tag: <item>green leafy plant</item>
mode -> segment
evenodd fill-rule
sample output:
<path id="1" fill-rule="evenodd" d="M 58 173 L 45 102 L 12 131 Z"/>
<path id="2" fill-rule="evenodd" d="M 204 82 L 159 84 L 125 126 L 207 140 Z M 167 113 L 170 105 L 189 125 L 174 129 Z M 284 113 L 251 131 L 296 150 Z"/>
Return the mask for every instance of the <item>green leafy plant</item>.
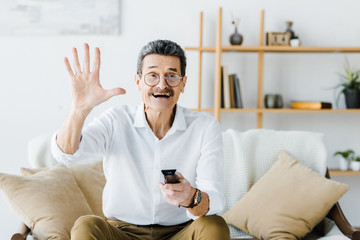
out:
<path id="1" fill-rule="evenodd" d="M 358 162 L 360 162 L 360 157 L 358 156 L 356 157 L 355 157 L 351 160 Z"/>
<path id="2" fill-rule="evenodd" d="M 350 150 L 342 151 L 338 151 L 334 153 L 334 156 L 340 155 L 345 159 L 348 161 L 354 160 L 355 158 L 354 156 L 355 154 L 353 150 L 349 149 Z M 360 157 L 356 157 L 359 158 L 358 162 L 359 160 L 360 162 Z"/>
<path id="3" fill-rule="evenodd" d="M 343 92 L 344 94 L 345 89 L 360 89 L 360 70 L 351 66 L 347 58 L 345 63 L 344 68 L 345 73 L 339 73 L 341 83 L 335 86 L 335 90 L 336 89 L 340 88 L 340 92 L 338 92 L 336 99 L 336 103 L 338 107 L 338 102 L 340 97 Z"/>

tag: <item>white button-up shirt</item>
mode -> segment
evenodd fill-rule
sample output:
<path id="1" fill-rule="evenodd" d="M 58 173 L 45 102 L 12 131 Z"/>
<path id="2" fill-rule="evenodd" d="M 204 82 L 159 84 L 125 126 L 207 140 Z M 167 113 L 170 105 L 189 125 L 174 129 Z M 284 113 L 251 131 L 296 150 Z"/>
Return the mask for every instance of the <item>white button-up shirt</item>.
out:
<path id="1" fill-rule="evenodd" d="M 103 157 L 103 163 L 104 173 L 107 180 L 103 195 L 103 211 L 106 217 L 113 217 L 133 224 L 144 225 L 152 224 L 169 225 L 181 224 L 191 219 L 197 219 L 183 207 L 179 208 L 165 201 L 156 183 L 165 181 L 161 169 L 176 169 L 195 187 L 208 194 L 210 201 L 210 208 L 207 215 L 220 214 L 224 206 L 223 183 L 223 156 L 221 130 L 219 123 L 211 116 L 204 113 L 194 112 L 177 105 L 175 118 L 172 126 L 165 136 L 160 140 L 156 137 L 146 121 L 144 110 L 144 104 L 140 104 L 137 108 L 126 106 L 117 106 L 105 112 L 82 130 L 82 138 L 78 150 L 73 154 L 64 154 L 56 143 L 56 133 L 52 140 L 52 153 L 57 160 L 64 163 L 73 162 L 92 155 L 101 153 Z"/>

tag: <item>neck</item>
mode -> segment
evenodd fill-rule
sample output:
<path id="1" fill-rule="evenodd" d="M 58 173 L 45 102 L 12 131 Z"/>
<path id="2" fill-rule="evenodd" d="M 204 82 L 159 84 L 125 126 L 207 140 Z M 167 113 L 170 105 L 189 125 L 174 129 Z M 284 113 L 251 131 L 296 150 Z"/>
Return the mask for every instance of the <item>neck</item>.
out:
<path id="1" fill-rule="evenodd" d="M 162 139 L 166 134 L 171 127 L 174 121 L 176 110 L 176 106 L 172 109 L 168 111 L 164 112 L 156 112 L 145 106 L 145 113 L 146 119 L 150 127 L 158 139 Z"/>

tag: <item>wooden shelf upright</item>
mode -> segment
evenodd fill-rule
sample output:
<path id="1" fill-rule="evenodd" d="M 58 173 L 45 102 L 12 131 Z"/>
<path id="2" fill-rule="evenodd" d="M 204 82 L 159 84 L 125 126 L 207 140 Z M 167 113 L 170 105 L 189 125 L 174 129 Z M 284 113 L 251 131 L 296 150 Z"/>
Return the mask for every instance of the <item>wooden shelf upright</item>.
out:
<path id="1" fill-rule="evenodd" d="M 263 89 L 264 83 L 263 85 L 264 75 L 264 51 L 258 51 L 258 82 L 257 103 L 257 109 L 263 109 Z M 264 46 L 264 10 L 262 10 L 260 14 L 260 18 L 259 41 L 259 46 L 262 47 Z M 263 112 L 258 112 L 257 115 L 257 125 L 256 123 L 257 128 L 262 128 L 263 122 Z"/>

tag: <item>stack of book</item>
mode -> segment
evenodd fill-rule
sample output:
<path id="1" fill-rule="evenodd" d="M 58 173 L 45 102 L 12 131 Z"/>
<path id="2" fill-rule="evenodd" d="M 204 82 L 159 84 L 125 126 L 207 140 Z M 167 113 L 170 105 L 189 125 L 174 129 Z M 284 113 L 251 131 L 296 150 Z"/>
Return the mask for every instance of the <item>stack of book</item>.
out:
<path id="1" fill-rule="evenodd" d="M 236 74 L 230 74 L 229 75 L 227 66 L 222 66 L 221 69 L 221 107 L 224 108 L 243 108 L 243 102 L 241 93 L 241 89 L 240 80 Z"/>
<path id="2" fill-rule="evenodd" d="M 332 104 L 329 102 L 325 102 L 307 101 L 292 101 L 291 104 L 291 108 L 298 109 L 311 109 L 315 110 L 322 109 L 330 109 L 332 108 Z"/>

